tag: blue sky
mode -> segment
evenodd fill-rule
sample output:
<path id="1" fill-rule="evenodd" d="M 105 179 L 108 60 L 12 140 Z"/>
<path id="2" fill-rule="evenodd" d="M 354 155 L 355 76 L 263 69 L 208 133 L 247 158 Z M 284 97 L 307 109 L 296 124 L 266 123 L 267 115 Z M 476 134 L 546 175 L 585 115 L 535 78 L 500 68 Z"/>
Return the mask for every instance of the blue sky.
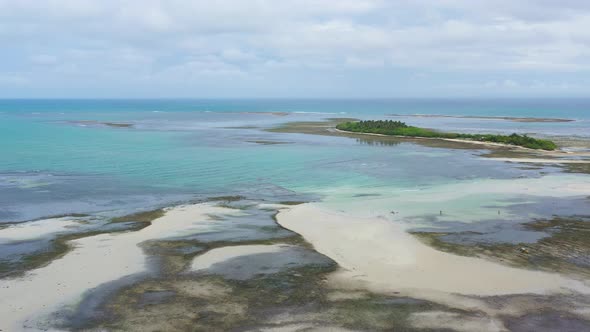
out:
<path id="1" fill-rule="evenodd" d="M 514 0 L 479 1 L 467 0 L 399 0 L 220 0 L 216 1 L 144 0 L 115 1 L 111 0 L 0 0 L 0 98 L 41 97 L 211 97 L 365 97 L 588 97 L 590 89 L 590 1 Z"/>

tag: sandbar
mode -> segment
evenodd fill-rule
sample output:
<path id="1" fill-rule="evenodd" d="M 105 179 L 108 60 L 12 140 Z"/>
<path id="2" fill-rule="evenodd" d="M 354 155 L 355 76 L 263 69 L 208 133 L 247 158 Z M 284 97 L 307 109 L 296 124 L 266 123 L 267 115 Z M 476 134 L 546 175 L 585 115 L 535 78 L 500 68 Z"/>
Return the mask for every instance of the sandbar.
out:
<path id="1" fill-rule="evenodd" d="M 374 292 L 390 294 L 405 294 L 409 296 L 431 300 L 439 300 L 442 294 L 449 294 L 469 296 L 487 296 L 521 294 L 547 294 L 576 292 L 590 294 L 590 287 L 581 281 L 570 279 L 558 274 L 514 268 L 487 261 L 479 258 L 459 256 L 436 250 L 422 243 L 407 232 L 402 225 L 383 218 L 367 218 L 355 217 L 322 208 L 313 203 L 309 203 L 282 210 L 277 216 L 277 220 L 282 226 L 300 234 L 313 245 L 316 250 L 337 262 L 341 268 L 332 274 L 330 280 L 335 285 L 357 289 L 366 289 Z"/>
<path id="2" fill-rule="evenodd" d="M 214 206 L 210 204 L 183 205 L 167 209 L 164 216 L 154 220 L 151 225 L 138 231 L 121 233 L 110 233 L 87 237 L 69 242 L 76 248 L 62 258 L 54 261 L 42 268 L 28 272 L 21 278 L 0 280 L 0 330 L 9 331 L 32 330 L 42 330 L 50 327 L 53 313 L 67 306 L 75 306 L 86 291 L 111 281 L 146 272 L 148 268 L 145 254 L 138 245 L 147 240 L 175 237 L 209 230 L 217 221 L 208 216 L 212 214 L 236 214 L 236 210 Z"/>
<path id="3" fill-rule="evenodd" d="M 521 117 L 499 116 L 486 116 L 454 115 L 430 114 L 412 114 L 408 115 L 398 114 L 389 114 L 389 116 L 396 117 L 411 117 L 434 118 L 446 118 L 469 119 L 501 120 L 517 122 L 531 122 L 552 123 L 567 122 L 571 122 L 576 121 L 572 119 L 554 118 Z"/>

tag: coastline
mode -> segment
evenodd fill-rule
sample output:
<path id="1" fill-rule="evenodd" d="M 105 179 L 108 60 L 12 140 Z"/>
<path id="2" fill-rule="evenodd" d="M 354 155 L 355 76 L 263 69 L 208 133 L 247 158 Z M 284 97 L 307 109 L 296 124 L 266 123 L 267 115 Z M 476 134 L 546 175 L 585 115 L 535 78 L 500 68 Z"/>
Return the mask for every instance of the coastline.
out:
<path id="1" fill-rule="evenodd" d="M 423 243 L 394 220 L 383 217 L 357 217 L 351 214 L 338 212 L 319 203 L 303 203 L 295 205 L 260 202 L 254 205 L 256 209 L 276 211 L 275 223 L 297 234 L 301 240 L 219 242 L 219 244 L 183 257 L 174 272 L 165 272 L 154 280 L 150 275 L 150 253 L 155 248 L 180 248 L 172 244 L 183 239 L 184 234 L 209 234 L 228 217 L 241 217 L 245 212 L 240 206 L 209 202 L 175 206 L 164 209 L 164 214 L 140 230 L 91 236 L 70 242 L 76 247 L 63 257 L 42 268 L 30 271 L 22 278 L 0 280 L 0 319 L 4 324 L 0 328 L 11 330 L 27 329 L 36 330 L 61 328 L 61 319 L 84 307 L 88 298 L 103 292 L 114 310 L 125 313 L 118 326 L 123 329 L 146 327 L 146 321 L 135 322 L 134 300 L 127 298 L 129 292 L 139 297 L 175 291 L 208 303 L 202 310 L 216 310 L 247 319 L 244 297 L 235 298 L 236 294 L 246 294 L 251 301 L 260 301 L 260 292 L 248 293 L 248 287 L 270 287 L 268 296 L 274 292 L 273 287 L 295 277 L 304 276 L 295 286 L 300 287 L 312 280 L 318 288 L 307 296 L 338 309 L 317 312 L 315 316 L 288 315 L 266 324 L 282 329 L 286 321 L 307 326 L 338 327 L 339 321 L 333 319 L 333 310 L 346 316 L 345 303 L 355 303 L 370 315 L 372 309 L 362 307 L 373 298 L 381 298 L 385 301 L 427 301 L 436 309 L 426 310 L 416 307 L 405 313 L 407 321 L 399 326 L 423 327 L 438 324 L 455 330 L 463 323 L 478 330 L 504 331 L 504 317 L 517 317 L 537 308 L 535 296 L 549 297 L 552 301 L 590 295 L 590 284 L 552 272 L 546 272 L 512 267 L 476 257 L 467 257 L 441 251 Z M 155 305 L 147 314 L 168 315 L 172 312 L 181 312 L 189 303 L 179 301 L 174 307 Z M 590 319 L 590 314 L 580 310 L 578 302 L 573 301 L 567 312 Z M 490 299 L 505 299 L 509 303 L 499 309 Z M 575 187 L 564 191 L 570 195 L 582 189 Z M 161 322 L 157 326 L 171 328 L 167 323 Z M 441 317 L 453 317 L 450 321 L 441 321 Z M 14 234 L 23 237 L 23 229 Z M 186 318 L 189 325 L 192 319 L 189 314 Z M 214 302 L 217 309 L 210 309 Z M 63 271 L 78 271 L 69 274 Z"/>
<path id="2" fill-rule="evenodd" d="M 555 123 L 572 122 L 577 121 L 573 119 L 553 118 L 520 117 L 502 116 L 480 116 L 458 115 L 430 114 L 411 114 L 407 115 L 401 114 L 389 114 L 386 116 L 395 117 L 411 117 L 434 118 L 444 118 L 467 119 L 472 119 L 503 120 L 517 122 L 524 122 Z"/>
<path id="3" fill-rule="evenodd" d="M 565 151 L 561 149 L 554 151 L 550 151 L 538 149 L 533 149 L 515 145 L 504 144 L 500 143 L 475 141 L 463 139 L 456 139 L 436 137 L 415 137 L 395 135 L 389 135 L 372 133 L 350 132 L 334 128 L 329 128 L 332 130 L 339 133 L 353 135 L 361 135 L 383 137 L 392 137 L 406 139 L 426 140 L 441 141 L 479 145 L 489 147 L 498 147 L 537 153 L 549 156 L 586 156 L 590 157 L 590 152 L 581 152 Z M 508 160 L 513 158 L 504 158 Z M 560 162 L 556 160 L 555 162 Z"/>
<path id="4" fill-rule="evenodd" d="M 372 330 L 414 328 L 507 331 L 511 320 L 526 321 L 525 315 L 561 315 L 590 321 L 590 297 L 587 256 L 590 241 L 583 239 L 587 228 L 579 225 L 587 219 L 588 178 L 562 174 L 561 168 L 590 164 L 580 156 L 590 156 L 584 151 L 541 151 L 511 145 L 455 139 L 431 138 L 427 140 L 411 137 L 353 133 L 335 129 L 327 122 L 309 122 L 309 133 L 332 137 L 303 138 L 249 132 L 244 135 L 226 131 L 238 149 L 260 149 L 262 153 L 238 160 L 235 174 L 221 167 L 203 175 L 203 180 L 213 174 L 248 176 L 256 167 L 242 167 L 244 162 L 279 153 L 290 161 L 295 151 L 312 156 L 301 164 L 269 163 L 257 180 L 270 181 L 259 187 L 227 187 L 203 203 L 180 205 L 114 217 L 106 211 L 94 214 L 49 218 L 0 226 L 7 244 L 19 250 L 22 241 L 47 240 L 71 231 L 80 237 L 61 237 L 68 248 L 61 254 L 45 258 L 41 264 L 25 267 L 23 277 L 0 279 L 0 329 L 103 330 L 188 330 L 196 327 L 225 330 L 248 323 L 251 330 L 306 328 L 354 329 L 359 326 Z M 177 182 L 188 183 L 189 168 L 201 171 L 183 150 L 181 157 L 165 159 L 183 172 L 172 174 Z M 513 165 L 496 161 L 565 165 Z M 310 142 L 323 145 L 324 150 L 310 151 Z M 90 227 L 98 233 L 81 233 L 77 228 Z M 288 164 L 287 172 L 269 173 Z M 219 167 L 217 158 L 205 166 Z M 322 168 L 323 172 L 312 174 L 310 168 Z M 119 132 L 133 134 L 137 127 Z M 283 150 L 276 143 L 290 143 Z M 229 148 L 226 157 L 236 157 Z M 328 177 L 340 171 L 342 176 Z"/>
<path id="5" fill-rule="evenodd" d="M 25 327 L 35 330 L 41 329 L 57 310 L 65 306 L 71 306 L 79 301 L 84 293 L 107 282 L 116 281 L 129 276 L 140 276 L 148 270 L 148 262 L 140 244 L 145 241 L 177 236 L 186 233 L 209 230 L 216 221 L 210 218 L 211 214 L 237 213 L 233 210 L 214 206 L 207 203 L 184 205 L 167 208 L 164 216 L 154 220 L 150 226 L 137 231 L 103 234 L 81 238 L 70 242 L 75 248 L 62 258 L 50 262 L 47 266 L 27 272 L 24 276 L 10 279 L 0 279 L 0 321 L 4 330 L 20 330 Z"/>
<path id="6" fill-rule="evenodd" d="M 590 164 L 590 160 L 565 159 L 557 159 L 535 158 L 512 158 L 492 157 L 488 158 L 490 159 L 500 161 L 512 162 L 525 163 L 530 163 L 553 164 Z"/>
<path id="7" fill-rule="evenodd" d="M 317 250 L 338 262 L 342 269 L 332 276 L 337 283 L 348 284 L 353 288 L 366 287 L 370 290 L 385 293 L 402 292 L 411 297 L 416 290 L 428 290 L 438 294 L 442 293 L 478 296 L 490 296 L 529 293 L 543 294 L 576 291 L 590 295 L 590 285 L 555 274 L 514 268 L 494 263 L 478 258 L 459 256 L 438 251 L 422 243 L 407 232 L 399 223 L 383 218 L 367 218 L 355 217 L 318 207 L 318 204 L 308 203 L 282 210 L 277 216 L 278 223 L 287 228 L 300 234 L 312 244 Z"/>
<path id="8" fill-rule="evenodd" d="M 430 301 L 461 310 L 480 310 L 495 319 L 503 315 L 519 315 L 525 302 L 498 308 L 488 303 L 486 298 L 515 296 L 521 294 L 547 296 L 571 296 L 576 293 L 586 297 L 590 292 L 590 284 L 554 273 L 512 267 L 476 257 L 461 256 L 437 250 L 425 244 L 411 234 L 400 224 L 382 217 L 365 218 L 352 216 L 339 212 L 327 210 L 314 202 L 284 209 L 277 215 L 277 222 L 283 226 L 302 235 L 318 251 L 336 261 L 340 268 L 328 276 L 328 287 L 344 291 L 367 291 L 387 295 L 402 296 Z M 579 308 L 571 308 L 572 312 L 578 312 Z M 590 312 L 585 316 L 590 319 Z"/>

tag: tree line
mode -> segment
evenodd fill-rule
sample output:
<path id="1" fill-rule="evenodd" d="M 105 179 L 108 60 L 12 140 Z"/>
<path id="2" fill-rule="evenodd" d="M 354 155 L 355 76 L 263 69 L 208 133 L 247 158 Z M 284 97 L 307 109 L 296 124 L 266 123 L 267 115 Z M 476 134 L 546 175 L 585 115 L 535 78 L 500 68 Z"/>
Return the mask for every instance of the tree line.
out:
<path id="1" fill-rule="evenodd" d="M 531 149 L 554 150 L 557 148 L 556 144 L 550 140 L 540 139 L 514 133 L 510 135 L 480 134 L 473 134 L 446 132 L 442 132 L 424 128 L 410 126 L 401 121 L 385 120 L 365 120 L 367 121 L 347 122 L 341 123 L 336 126 L 337 129 L 351 132 L 413 137 L 460 139 L 497 143 L 526 147 Z"/>

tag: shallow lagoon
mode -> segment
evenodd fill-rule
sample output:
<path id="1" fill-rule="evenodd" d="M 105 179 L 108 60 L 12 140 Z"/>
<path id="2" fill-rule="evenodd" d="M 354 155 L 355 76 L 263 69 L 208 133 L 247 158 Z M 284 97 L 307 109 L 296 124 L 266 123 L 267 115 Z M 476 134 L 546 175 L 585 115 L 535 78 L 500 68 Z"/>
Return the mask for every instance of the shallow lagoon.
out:
<path id="1" fill-rule="evenodd" d="M 167 303 L 181 292 L 172 286 L 160 288 L 168 275 L 183 279 L 192 278 L 190 273 L 181 275 L 193 257 L 230 245 L 263 245 L 274 244 L 303 246 L 284 256 L 243 256 L 217 265 L 201 275 L 211 278 L 243 274 L 239 267 L 244 264 L 253 268 L 244 272 L 247 286 L 218 281 L 226 287 L 248 294 L 242 287 L 261 287 L 262 280 L 248 278 L 257 275 L 274 280 L 268 285 L 284 284 L 284 265 L 292 263 L 304 280 L 319 280 L 334 267 L 321 265 L 308 276 L 310 267 L 297 255 L 306 245 L 291 232 L 277 226 L 273 219 L 276 209 L 258 205 L 286 202 L 317 201 L 322 206 L 355 216 L 384 218 L 409 230 L 445 233 L 444 241 L 461 244 L 494 243 L 534 243 L 549 236 L 551 232 L 520 227 L 525 222 L 557 216 L 590 217 L 590 177 L 584 174 L 562 174 L 562 169 L 554 165 L 527 166 L 484 158 L 485 148 L 470 149 L 427 146 L 414 142 L 270 132 L 261 130 L 294 121 L 316 121 L 335 116 L 381 117 L 375 113 L 318 114 L 308 113 L 274 114 L 243 113 L 239 108 L 232 112 L 191 112 L 148 110 L 117 112 L 101 110 L 90 111 L 4 112 L 0 116 L 4 128 L 0 164 L 0 214 L 2 246 L 9 246 L 3 259 L 11 261 L 43 249 L 56 237 L 55 225 L 45 228 L 42 235 L 26 243 L 9 238 L 15 227 L 32 227 L 56 215 L 89 213 L 82 227 L 57 230 L 58 235 L 94 230 L 116 234 L 132 226 L 108 224 L 109 218 L 181 203 L 203 201 L 216 196 L 241 196 L 237 199 L 220 200 L 216 203 L 236 210 L 238 214 L 212 216 L 207 228 L 175 230 L 163 241 L 143 244 L 142 249 L 152 267 L 147 274 L 126 276 L 99 286 L 112 291 L 109 296 L 96 297 L 96 292 L 87 293 L 81 303 L 93 303 L 84 315 L 94 317 L 94 308 L 111 306 L 123 288 L 138 296 L 141 309 Z M 587 122 L 551 124 L 519 123 L 494 120 L 428 118 L 411 121 L 424 126 L 493 131 L 518 130 L 554 135 L 569 131 L 578 132 Z M 159 287 L 142 291 L 150 281 Z M 263 264 L 266 259 L 275 260 L 276 266 Z M 390 303 L 395 297 L 378 300 Z M 121 126 L 104 125 L 108 123 L 126 124 Z M 270 273 L 255 273 L 260 269 Z"/>

